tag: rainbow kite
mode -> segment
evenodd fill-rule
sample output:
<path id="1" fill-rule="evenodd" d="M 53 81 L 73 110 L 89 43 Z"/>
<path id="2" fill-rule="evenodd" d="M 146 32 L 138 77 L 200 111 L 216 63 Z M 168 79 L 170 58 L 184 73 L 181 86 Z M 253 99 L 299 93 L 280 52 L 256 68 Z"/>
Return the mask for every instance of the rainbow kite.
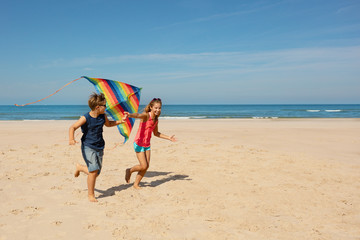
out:
<path id="1" fill-rule="evenodd" d="M 106 79 L 96 78 L 92 78 L 83 76 L 70 82 L 58 90 L 54 93 L 40 100 L 22 105 L 14 104 L 17 106 L 24 106 L 36 103 L 41 101 L 55 94 L 61 90 L 68 85 L 82 78 L 86 79 L 94 85 L 97 92 L 104 94 L 106 101 L 106 112 L 115 120 L 121 120 L 124 116 L 124 112 L 135 113 L 138 111 L 140 100 L 140 94 L 141 88 L 136 87 L 128 84 L 116 81 Z M 125 123 L 117 125 L 119 131 L 121 135 L 125 138 L 124 143 L 128 140 L 130 134 L 135 121 L 135 118 L 127 118 Z"/>
<path id="2" fill-rule="evenodd" d="M 138 111 L 140 100 L 140 94 L 141 88 L 136 87 L 128 84 L 116 81 L 105 79 L 97 78 L 93 78 L 82 76 L 86 79 L 93 84 L 98 93 L 102 93 L 105 95 L 106 103 L 106 112 L 115 120 L 121 120 L 124 116 L 124 112 L 135 113 Z M 135 121 L 135 118 L 127 118 L 126 122 L 117 126 L 120 133 L 125 138 L 124 143 L 128 140 L 130 134 Z"/>

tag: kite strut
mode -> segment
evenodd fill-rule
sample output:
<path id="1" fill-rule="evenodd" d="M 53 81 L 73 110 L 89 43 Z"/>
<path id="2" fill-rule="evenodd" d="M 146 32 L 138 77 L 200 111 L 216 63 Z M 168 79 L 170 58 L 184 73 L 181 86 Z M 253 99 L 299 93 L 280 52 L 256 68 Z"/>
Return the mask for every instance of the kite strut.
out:
<path id="1" fill-rule="evenodd" d="M 82 79 L 80 78 L 84 78 L 82 77 L 79 78 L 74 80 L 68 83 L 61 88 L 57 90 L 57 91 L 50 95 L 42 99 L 38 100 L 34 102 L 28 103 L 21 105 L 15 104 L 15 106 L 22 106 L 20 107 L 30 105 L 44 100 L 54 95 L 67 86 L 76 81 Z"/>

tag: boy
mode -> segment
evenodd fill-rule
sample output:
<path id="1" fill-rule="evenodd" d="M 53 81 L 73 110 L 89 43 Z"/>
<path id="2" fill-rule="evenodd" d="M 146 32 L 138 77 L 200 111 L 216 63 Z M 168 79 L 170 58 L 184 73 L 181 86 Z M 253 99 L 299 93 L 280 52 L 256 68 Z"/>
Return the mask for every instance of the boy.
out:
<path id="1" fill-rule="evenodd" d="M 81 146 L 82 154 L 87 166 L 77 164 L 74 176 L 78 177 L 81 172 L 87 174 L 88 196 L 90 202 L 97 202 L 94 192 L 96 179 L 100 173 L 102 167 L 103 149 L 104 151 L 105 142 L 103 138 L 103 126 L 111 127 L 125 122 L 123 121 L 109 121 L 105 114 L 106 102 L 104 95 L 93 93 L 88 100 L 88 104 L 91 110 L 83 116 L 69 128 L 69 145 L 75 145 L 74 133 L 80 126 L 83 133 L 81 140 Z"/>

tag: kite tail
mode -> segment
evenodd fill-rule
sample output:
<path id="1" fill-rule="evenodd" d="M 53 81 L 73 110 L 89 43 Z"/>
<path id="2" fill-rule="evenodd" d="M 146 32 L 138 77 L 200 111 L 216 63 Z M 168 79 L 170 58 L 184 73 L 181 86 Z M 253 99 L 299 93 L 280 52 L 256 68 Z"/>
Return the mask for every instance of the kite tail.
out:
<path id="1" fill-rule="evenodd" d="M 50 95 L 42 99 L 38 100 L 34 102 L 27 103 L 22 105 L 15 104 L 15 106 L 24 106 L 33 104 L 44 100 L 54 95 L 67 86 L 76 81 L 82 79 L 80 78 L 84 78 L 82 77 L 79 78 L 74 80 L 68 83 L 61 88 L 57 90 L 57 91 Z"/>

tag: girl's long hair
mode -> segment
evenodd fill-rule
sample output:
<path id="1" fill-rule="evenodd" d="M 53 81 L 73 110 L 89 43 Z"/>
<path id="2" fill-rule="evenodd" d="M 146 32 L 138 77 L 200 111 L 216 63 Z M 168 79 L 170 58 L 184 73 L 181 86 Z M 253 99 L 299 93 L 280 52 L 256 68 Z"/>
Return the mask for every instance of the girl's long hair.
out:
<path id="1" fill-rule="evenodd" d="M 151 101 L 150 102 L 146 107 L 145 106 L 144 112 L 148 113 L 151 112 L 151 108 L 153 107 L 155 103 L 159 103 L 160 105 L 161 106 L 162 106 L 162 102 L 160 98 L 155 98 Z M 155 122 L 158 121 L 158 117 L 162 114 L 160 112 L 160 115 L 155 117 Z"/>

